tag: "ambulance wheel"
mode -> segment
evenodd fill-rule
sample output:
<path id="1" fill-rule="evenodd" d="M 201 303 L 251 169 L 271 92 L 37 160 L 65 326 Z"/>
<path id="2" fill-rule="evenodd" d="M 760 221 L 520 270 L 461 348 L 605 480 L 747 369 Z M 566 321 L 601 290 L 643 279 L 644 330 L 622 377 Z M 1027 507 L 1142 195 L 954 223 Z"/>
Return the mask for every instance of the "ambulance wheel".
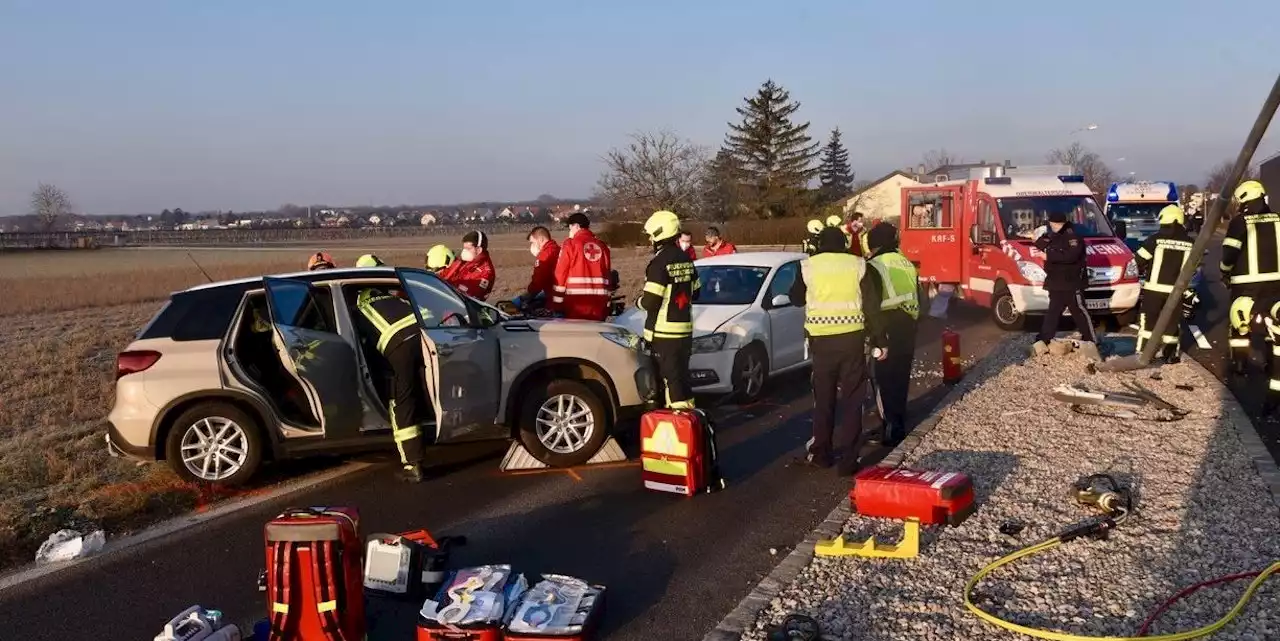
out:
<path id="1" fill-rule="evenodd" d="M 570 467 L 584 464 L 600 450 L 609 436 L 607 408 L 599 393 L 584 382 L 566 379 L 556 379 L 541 383 L 535 383 L 536 387 L 527 393 L 523 402 L 518 437 L 521 443 L 534 458 L 551 467 Z"/>
<path id="2" fill-rule="evenodd" d="M 753 402 L 759 399 L 763 392 L 763 386 L 768 374 L 768 357 L 763 347 L 757 343 L 753 343 L 738 352 L 735 358 L 732 373 L 732 385 L 734 393 L 738 400 L 744 402 Z"/>
<path id="3" fill-rule="evenodd" d="M 997 326 L 1006 331 L 1021 331 L 1025 325 L 1025 315 L 1017 310 L 1011 293 L 1006 289 L 1001 289 L 995 296 L 992 303 L 992 317 Z"/>
<path id="4" fill-rule="evenodd" d="M 210 401 L 196 404 L 180 414 L 172 423 L 165 441 L 165 457 L 168 465 L 179 477 L 188 482 L 211 483 L 230 486 L 241 485 L 254 476 L 262 462 L 264 445 L 261 429 L 255 419 L 236 406 L 221 401 Z"/>

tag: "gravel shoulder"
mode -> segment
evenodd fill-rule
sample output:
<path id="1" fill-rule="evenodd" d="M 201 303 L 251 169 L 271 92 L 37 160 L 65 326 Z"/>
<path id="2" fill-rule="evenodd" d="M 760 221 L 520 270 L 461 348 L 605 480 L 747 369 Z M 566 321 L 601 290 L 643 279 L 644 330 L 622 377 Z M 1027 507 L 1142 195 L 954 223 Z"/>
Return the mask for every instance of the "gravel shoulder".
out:
<path id="1" fill-rule="evenodd" d="M 925 528 L 920 557 L 910 560 L 814 559 L 762 609 L 742 639 L 763 641 L 766 629 L 794 611 L 817 617 L 828 639 L 1024 639 L 986 624 L 967 611 L 960 596 L 967 580 L 987 563 L 1014 550 L 1045 539 L 1092 516 L 1067 496 L 1071 483 L 1088 473 L 1109 472 L 1136 490 L 1137 513 L 1106 541 L 1078 541 L 1001 569 L 978 585 L 976 601 L 985 609 L 1018 623 L 1083 635 L 1133 635 L 1150 612 L 1183 587 L 1226 574 L 1260 570 L 1280 557 L 1280 509 L 1238 434 L 1253 428 L 1221 385 L 1191 363 L 1162 367 L 1158 381 L 1149 372 L 1089 375 L 1080 356 L 1026 358 L 1030 337 L 1008 340 L 969 377 L 975 387 L 943 410 L 937 424 L 903 457 L 903 466 L 967 472 L 974 480 L 979 510 L 958 528 Z M 1079 413 L 1050 397 L 1053 387 L 1072 382 L 1097 390 L 1124 391 L 1124 381 L 1137 381 L 1172 404 L 1193 412 L 1178 422 L 1159 421 L 1155 408 L 1143 408 L 1127 419 Z M 1208 624 L 1225 614 L 1247 585 L 1247 580 L 1201 590 L 1164 613 L 1150 630 L 1155 635 Z M 1265 583 L 1241 614 L 1213 638 L 1255 640 L 1280 637 L 1280 581 Z M 851 514 L 842 527 L 849 540 L 897 540 L 901 524 Z M 1026 525 L 1015 538 L 999 533 L 1007 521 Z"/>

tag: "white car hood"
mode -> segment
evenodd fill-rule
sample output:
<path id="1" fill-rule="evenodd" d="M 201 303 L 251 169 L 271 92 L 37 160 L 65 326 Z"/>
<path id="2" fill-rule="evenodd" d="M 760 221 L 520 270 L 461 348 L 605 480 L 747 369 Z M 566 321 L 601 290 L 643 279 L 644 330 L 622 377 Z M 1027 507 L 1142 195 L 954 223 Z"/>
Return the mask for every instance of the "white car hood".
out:
<path id="1" fill-rule="evenodd" d="M 722 325 L 750 309 L 752 305 L 699 305 L 695 303 L 693 310 L 693 333 L 695 337 L 715 332 Z M 637 308 L 630 308 L 617 317 L 616 323 L 638 334 L 643 334 L 646 312 Z"/>

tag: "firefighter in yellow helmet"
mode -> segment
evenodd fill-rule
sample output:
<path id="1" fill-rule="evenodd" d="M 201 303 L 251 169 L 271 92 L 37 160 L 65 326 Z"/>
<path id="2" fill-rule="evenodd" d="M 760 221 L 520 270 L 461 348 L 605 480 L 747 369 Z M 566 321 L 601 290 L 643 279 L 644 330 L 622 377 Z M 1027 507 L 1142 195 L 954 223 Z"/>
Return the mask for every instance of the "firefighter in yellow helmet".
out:
<path id="1" fill-rule="evenodd" d="M 643 336 L 653 352 L 665 391 L 666 408 L 674 409 L 693 409 L 694 402 L 689 376 L 689 363 L 692 353 L 692 320 L 693 304 L 699 293 L 700 283 L 693 263 L 677 243 L 680 233 L 680 221 L 675 213 L 666 210 L 656 212 L 644 223 L 644 230 L 653 244 L 654 254 L 646 269 L 646 278 L 638 305 L 647 312 Z"/>
<path id="2" fill-rule="evenodd" d="M 1263 369 L 1267 372 L 1268 387 L 1262 412 L 1263 417 L 1272 414 L 1280 405 L 1280 298 L 1256 298 L 1245 295 L 1234 299 L 1229 310 L 1228 319 L 1232 335 L 1248 336 L 1251 343 L 1249 353 L 1246 354 L 1246 362 L 1256 356 L 1258 360 L 1267 363 Z M 1269 359 L 1265 354 L 1269 349 Z"/>
<path id="3" fill-rule="evenodd" d="M 806 229 L 808 234 L 802 242 L 802 249 L 806 254 L 813 255 L 817 249 L 817 237 L 824 227 L 823 221 L 816 219 L 812 219 L 807 222 Z"/>
<path id="4" fill-rule="evenodd" d="M 1233 195 L 1238 208 L 1237 213 L 1229 222 L 1223 243 L 1220 268 L 1223 279 L 1229 284 L 1232 299 L 1248 296 L 1256 300 L 1276 298 L 1280 293 L 1280 216 L 1269 209 L 1265 190 L 1259 181 L 1249 180 L 1238 185 Z M 1248 327 L 1241 334 L 1234 327 L 1229 339 L 1233 372 L 1239 375 L 1246 374 L 1249 349 Z"/>
<path id="5" fill-rule="evenodd" d="M 1137 347 L 1140 352 L 1148 340 L 1159 340 L 1163 345 L 1161 354 L 1167 363 L 1177 363 L 1180 359 L 1180 340 L 1183 325 L 1181 315 L 1176 316 L 1160 337 L 1153 336 L 1153 328 L 1186 262 L 1191 258 L 1194 242 L 1185 227 L 1185 214 L 1178 205 L 1169 204 L 1159 212 L 1159 230 L 1145 239 L 1136 252 L 1135 261 L 1144 278 L 1139 306 L 1139 324 Z M 1189 288 L 1184 293 L 1184 299 L 1195 296 L 1195 291 Z"/>
<path id="6" fill-rule="evenodd" d="M 453 261 L 455 257 L 454 252 L 447 246 L 438 244 L 430 248 L 427 253 L 425 259 L 425 266 L 427 270 L 437 273 L 449 266 Z"/>
<path id="7" fill-rule="evenodd" d="M 386 266 L 385 262 L 374 254 L 366 254 L 359 257 L 354 265 L 359 268 L 377 267 Z"/>

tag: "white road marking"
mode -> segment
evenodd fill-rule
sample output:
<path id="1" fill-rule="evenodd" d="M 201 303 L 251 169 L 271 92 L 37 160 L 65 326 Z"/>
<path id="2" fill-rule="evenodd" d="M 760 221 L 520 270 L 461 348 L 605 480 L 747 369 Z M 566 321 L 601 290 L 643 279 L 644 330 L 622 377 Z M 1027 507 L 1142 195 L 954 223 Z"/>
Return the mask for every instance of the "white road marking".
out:
<path id="1" fill-rule="evenodd" d="M 1200 349 L 1208 350 L 1212 348 L 1210 343 L 1199 328 L 1195 325 L 1188 325 L 1188 327 L 1197 344 Z"/>

